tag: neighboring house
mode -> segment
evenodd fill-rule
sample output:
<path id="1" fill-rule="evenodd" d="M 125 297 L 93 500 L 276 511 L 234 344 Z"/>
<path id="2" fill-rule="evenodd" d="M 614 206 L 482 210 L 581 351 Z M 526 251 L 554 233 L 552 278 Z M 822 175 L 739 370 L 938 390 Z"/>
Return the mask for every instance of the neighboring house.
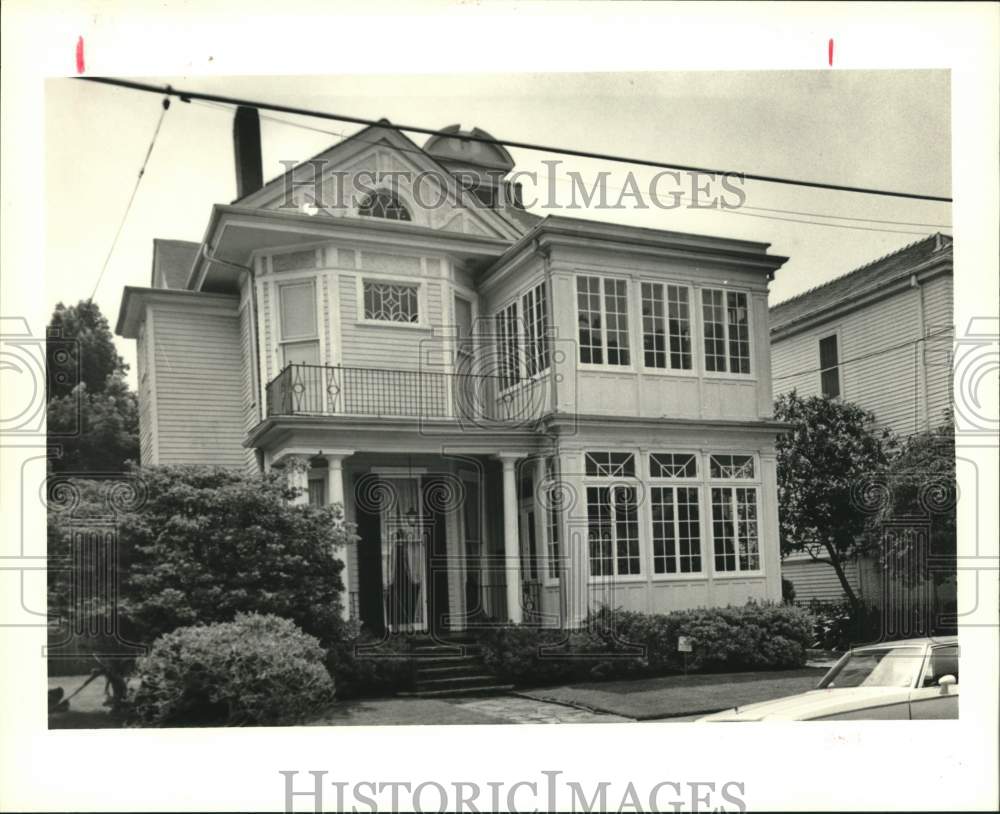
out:
<path id="1" fill-rule="evenodd" d="M 941 425 L 952 405 L 953 281 L 953 240 L 937 233 L 798 296 L 770 308 L 771 352 L 775 395 L 796 390 L 801 395 L 824 395 L 852 402 L 874 413 L 878 423 L 906 436 Z M 797 602 L 815 599 L 834 602 L 844 595 L 832 566 L 814 561 L 806 552 L 788 556 L 782 563 L 783 576 L 794 584 Z M 853 588 L 861 595 L 874 601 L 882 585 L 873 561 L 866 559 L 848 565 L 847 574 Z"/>
<path id="2" fill-rule="evenodd" d="M 284 470 L 310 502 L 343 504 L 361 539 L 344 553 L 349 612 L 374 630 L 459 631 L 493 619 L 548 625 L 578 626 L 589 609 L 605 604 L 648 612 L 781 598 L 774 441 L 782 426 L 772 420 L 767 283 L 786 258 L 768 254 L 766 244 L 557 217 L 539 218 L 498 198 L 518 191 L 502 178 L 515 166 L 506 150 L 456 126 L 419 147 L 387 122 L 366 129 L 266 185 L 260 185 L 259 130 L 240 112 L 236 131 L 240 199 L 213 208 L 202 243 L 155 242 L 152 286 L 125 289 L 116 332 L 137 340 L 143 464 L 212 463 L 258 471 Z M 366 176 L 371 187 L 363 194 L 339 196 L 333 184 Z M 388 173 L 426 174 L 419 182 L 397 175 L 396 185 L 382 184 Z M 464 196 L 454 176 L 462 172 L 474 179 Z"/>

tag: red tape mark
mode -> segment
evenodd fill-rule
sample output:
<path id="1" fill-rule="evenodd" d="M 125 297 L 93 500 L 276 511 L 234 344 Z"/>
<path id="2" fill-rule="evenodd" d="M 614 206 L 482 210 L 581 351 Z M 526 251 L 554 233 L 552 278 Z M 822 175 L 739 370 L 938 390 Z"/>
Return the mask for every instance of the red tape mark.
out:
<path id="1" fill-rule="evenodd" d="M 828 62 L 830 67 L 832 67 L 833 63 L 834 45 L 834 41 L 831 37 L 828 42 Z"/>
<path id="2" fill-rule="evenodd" d="M 84 41 L 81 35 L 78 39 L 75 52 L 76 68 L 78 74 L 82 74 L 85 70 L 84 51 Z"/>

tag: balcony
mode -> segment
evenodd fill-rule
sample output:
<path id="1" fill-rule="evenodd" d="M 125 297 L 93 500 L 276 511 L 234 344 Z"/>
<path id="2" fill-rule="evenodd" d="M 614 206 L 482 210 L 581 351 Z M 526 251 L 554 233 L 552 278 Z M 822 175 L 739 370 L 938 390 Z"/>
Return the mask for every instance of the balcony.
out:
<path id="1" fill-rule="evenodd" d="M 289 416 L 350 416 L 407 418 L 417 420 L 455 420 L 465 424 L 487 428 L 531 425 L 546 413 L 549 401 L 547 376 L 537 377 L 508 386 L 501 376 L 475 373 L 289 364 L 266 386 L 266 408 L 268 417 Z"/>

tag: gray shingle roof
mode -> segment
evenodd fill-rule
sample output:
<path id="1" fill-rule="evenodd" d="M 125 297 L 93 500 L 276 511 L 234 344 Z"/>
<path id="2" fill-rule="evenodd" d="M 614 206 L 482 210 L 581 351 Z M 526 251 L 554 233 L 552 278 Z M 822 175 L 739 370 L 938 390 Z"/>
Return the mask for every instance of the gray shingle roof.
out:
<path id="1" fill-rule="evenodd" d="M 154 239 L 151 281 L 151 288 L 185 289 L 187 282 L 188 276 L 200 247 L 200 243 L 187 241 L 162 239 Z"/>
<path id="2" fill-rule="evenodd" d="M 896 278 L 903 275 L 936 255 L 943 256 L 952 252 L 953 240 L 951 236 L 936 233 L 906 246 L 895 252 L 880 258 L 831 281 L 771 307 L 769 313 L 772 332 L 867 293 Z"/>

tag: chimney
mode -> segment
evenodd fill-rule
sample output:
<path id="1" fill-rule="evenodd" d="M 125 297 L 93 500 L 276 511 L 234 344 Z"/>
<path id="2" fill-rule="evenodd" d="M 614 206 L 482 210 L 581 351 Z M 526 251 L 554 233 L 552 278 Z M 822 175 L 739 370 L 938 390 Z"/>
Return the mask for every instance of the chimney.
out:
<path id="1" fill-rule="evenodd" d="M 236 111 L 233 127 L 233 135 L 237 193 L 237 200 L 256 191 L 263 186 L 260 127 L 258 113 L 255 108 L 239 106 Z"/>

